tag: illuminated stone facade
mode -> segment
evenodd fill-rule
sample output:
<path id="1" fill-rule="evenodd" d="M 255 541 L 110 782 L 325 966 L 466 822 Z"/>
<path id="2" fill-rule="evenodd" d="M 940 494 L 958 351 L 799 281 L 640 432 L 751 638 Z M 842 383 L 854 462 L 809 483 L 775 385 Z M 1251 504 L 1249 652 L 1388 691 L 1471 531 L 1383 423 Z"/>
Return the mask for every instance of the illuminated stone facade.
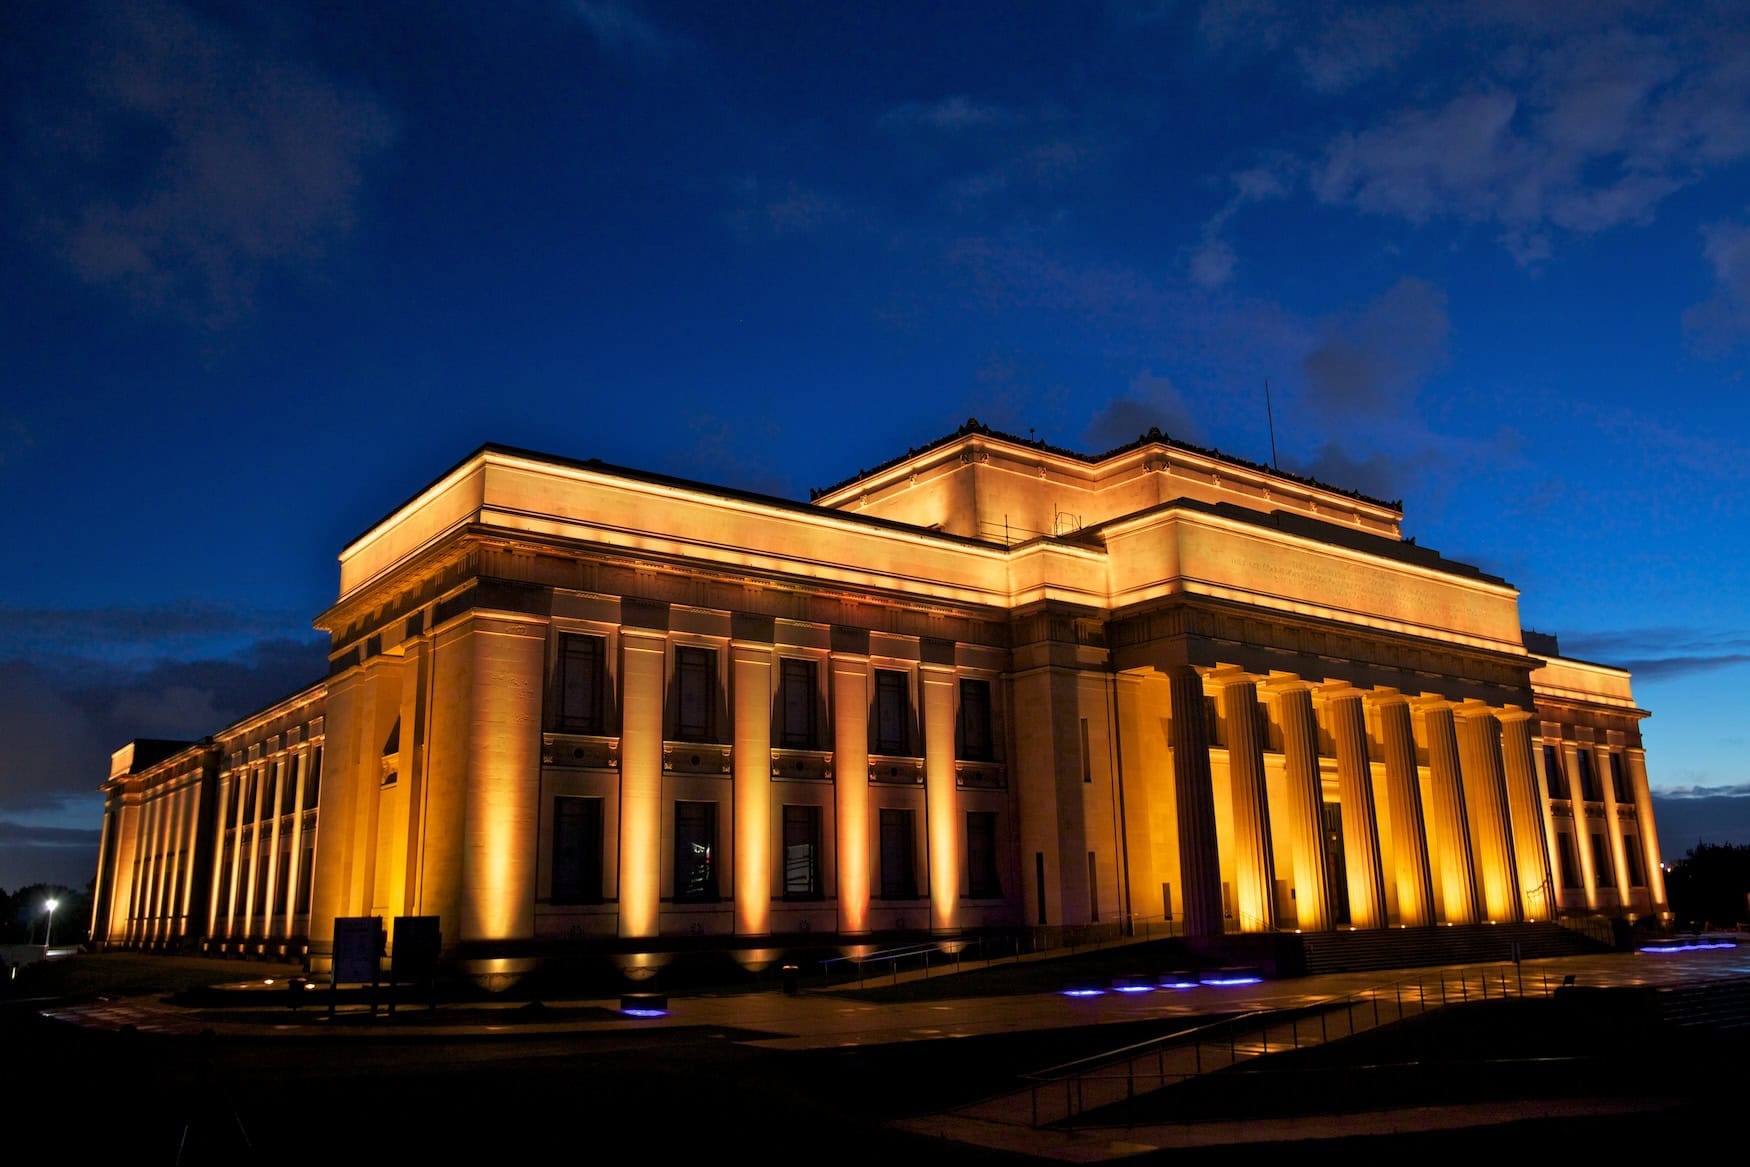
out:
<path id="1" fill-rule="evenodd" d="M 333 638 L 329 679 L 211 739 L 143 766 L 118 752 L 108 791 L 98 914 L 108 943 L 161 944 L 183 936 L 242 952 L 304 942 L 321 968 L 339 915 L 439 915 L 448 951 L 480 970 L 516 973 L 549 952 L 607 939 L 816 937 L 1171 921 L 1189 934 L 1547 919 L 1559 913 L 1662 914 L 1667 909 L 1635 707 L 1625 671 L 1564 659 L 1521 629 L 1512 586 L 1401 538 L 1400 508 L 1151 436 L 1092 458 L 967 425 L 953 435 L 821 494 L 809 505 L 492 446 L 472 455 L 343 549 L 338 600 L 316 623 Z"/>

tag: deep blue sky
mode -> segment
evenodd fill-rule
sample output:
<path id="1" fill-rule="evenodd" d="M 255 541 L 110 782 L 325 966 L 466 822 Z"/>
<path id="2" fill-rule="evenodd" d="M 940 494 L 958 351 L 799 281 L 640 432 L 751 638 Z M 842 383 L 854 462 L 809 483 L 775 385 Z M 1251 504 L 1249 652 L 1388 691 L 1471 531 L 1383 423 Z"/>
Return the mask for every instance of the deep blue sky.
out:
<path id="1" fill-rule="evenodd" d="M 1271 381 L 1282 465 L 1406 503 L 1406 534 L 1518 584 L 1527 626 L 1559 634 L 1566 652 L 1634 667 L 1668 851 L 1707 837 L 1750 841 L 1744 693 L 1750 692 L 1745 358 L 1750 351 L 1750 13 L 1740 4 L 1207 4 L 635 4 L 619 0 L 494 4 L 84 4 L 27 0 L 0 12 L 0 485 L 8 569 L 0 575 L 0 883 L 88 878 L 106 753 L 133 735 L 197 736 L 319 674 L 323 655 L 308 621 L 332 599 L 343 541 L 484 440 L 797 496 L 949 431 L 969 416 L 1068 446 L 1104 450 L 1151 426 L 1258 461 L 1269 457 L 1262 384 Z"/>

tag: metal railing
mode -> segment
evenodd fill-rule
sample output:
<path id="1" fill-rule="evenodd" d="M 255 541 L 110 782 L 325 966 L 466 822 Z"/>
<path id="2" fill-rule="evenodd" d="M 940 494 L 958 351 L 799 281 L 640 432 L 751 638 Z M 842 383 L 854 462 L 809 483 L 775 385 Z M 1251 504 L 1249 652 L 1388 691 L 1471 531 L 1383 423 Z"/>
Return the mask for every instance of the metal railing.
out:
<path id="1" fill-rule="evenodd" d="M 959 972 L 969 963 L 985 968 L 1002 960 L 1020 961 L 1023 951 L 1019 938 L 1014 936 L 997 936 L 924 943 L 863 954 L 828 958 L 820 961 L 820 969 L 829 984 L 843 973 L 841 984 L 855 978 L 861 988 L 871 979 L 885 979 L 896 985 L 903 965 L 909 971 L 922 971 L 926 979 L 933 970 Z"/>
<path id="2" fill-rule="evenodd" d="M 964 1109 L 998 1121 L 1021 1121 L 1035 1127 L 1076 1120 L 1096 1110 L 1134 1102 L 1138 1096 L 1277 1052 L 1307 1048 L 1362 1033 L 1452 1004 L 1478 1000 L 1549 996 L 1560 984 L 1541 972 L 1529 983 L 1517 965 L 1473 967 L 1404 979 L 1286 1009 L 1253 1011 L 1025 1075 L 1026 1090 Z M 1014 1113 L 1019 1102 L 1027 1107 L 1024 1116 Z"/>

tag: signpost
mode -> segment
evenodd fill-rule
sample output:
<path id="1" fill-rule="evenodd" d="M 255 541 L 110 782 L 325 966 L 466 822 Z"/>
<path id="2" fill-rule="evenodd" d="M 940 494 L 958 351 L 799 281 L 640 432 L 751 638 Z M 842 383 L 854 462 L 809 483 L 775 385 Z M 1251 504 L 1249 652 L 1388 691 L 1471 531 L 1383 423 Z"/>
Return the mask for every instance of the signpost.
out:
<path id="1" fill-rule="evenodd" d="M 379 980 L 379 959 L 385 947 L 385 939 L 380 916 L 336 917 L 335 924 L 330 993 L 328 1011 L 330 1017 L 335 1013 L 336 994 L 340 983 L 370 983 L 375 988 Z M 374 994 L 372 1006 L 375 1012 Z"/>
<path id="2" fill-rule="evenodd" d="M 389 1008 L 391 1015 L 395 1008 L 395 991 L 401 981 L 408 981 L 424 987 L 429 1007 L 435 1007 L 435 970 L 442 943 L 439 916 L 403 916 L 394 918 L 394 940 L 390 970 L 391 993 Z"/>

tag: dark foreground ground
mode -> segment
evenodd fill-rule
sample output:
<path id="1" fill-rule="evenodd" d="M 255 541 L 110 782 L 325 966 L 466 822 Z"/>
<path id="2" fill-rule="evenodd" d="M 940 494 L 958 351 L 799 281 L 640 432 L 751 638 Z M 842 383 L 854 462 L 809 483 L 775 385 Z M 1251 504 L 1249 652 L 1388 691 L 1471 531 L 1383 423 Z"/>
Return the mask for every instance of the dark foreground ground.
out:
<path id="1" fill-rule="evenodd" d="M 1027 1160 L 893 1130 L 886 1119 L 936 1110 L 1007 1089 L 1018 1074 L 1151 1035 L 1144 1026 L 1125 1025 L 806 1052 L 779 1052 L 742 1044 L 760 1034 L 726 1027 L 555 1036 L 532 1033 L 425 1038 L 288 1034 L 261 1038 L 150 1035 L 82 1029 L 43 1019 L 35 1002 L 0 1004 L 0 1148 L 11 1162 L 44 1152 L 140 1163 L 288 1164 L 384 1156 L 442 1164 L 522 1153 L 657 1163 L 1001 1163 Z M 1649 1027 L 1609 1028 L 1529 1001 L 1450 1010 L 1411 1033 L 1374 1035 L 1287 1059 L 1271 1074 L 1202 1085 L 1197 1094 L 1148 1104 L 1142 1122 L 1368 1108 L 1368 1101 L 1413 1106 L 1433 1101 L 1592 1096 L 1657 1102 L 1658 1110 L 1622 1116 L 1554 1119 L 1461 1131 L 1165 1152 L 1127 1162 L 1228 1163 L 1326 1153 L 1391 1155 L 1520 1154 L 1533 1147 L 1590 1157 L 1655 1152 L 1670 1160 L 1723 1146 L 1740 1122 L 1746 1042 L 1669 1035 Z M 203 970 L 115 963 L 104 973 L 129 989 L 189 987 Z"/>

